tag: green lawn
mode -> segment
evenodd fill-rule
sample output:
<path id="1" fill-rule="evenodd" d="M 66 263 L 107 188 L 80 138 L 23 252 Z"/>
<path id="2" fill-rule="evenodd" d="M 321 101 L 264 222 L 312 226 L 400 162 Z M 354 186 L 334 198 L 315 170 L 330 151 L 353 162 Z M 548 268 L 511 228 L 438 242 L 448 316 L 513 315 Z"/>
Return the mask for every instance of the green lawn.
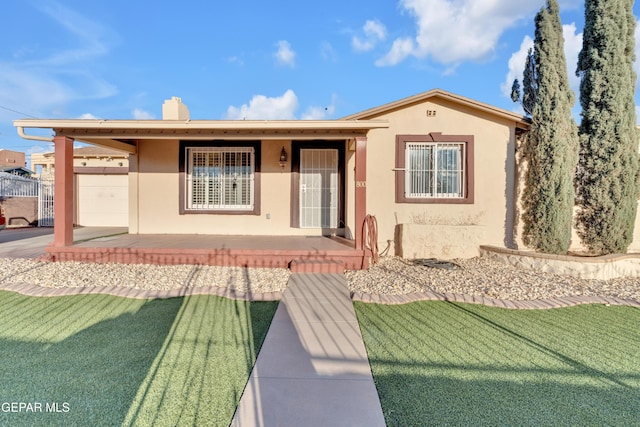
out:
<path id="1" fill-rule="evenodd" d="M 533 426 L 568 425 L 640 425 L 640 309 L 627 307 L 584 306 L 562 309 L 527 311 L 490 308 L 484 306 L 438 302 L 420 302 L 399 306 L 387 306 L 359 303 L 355 306 L 388 426 L 463 425 L 529 425 Z"/>
<path id="2" fill-rule="evenodd" d="M 86 426 L 93 425 L 198 425 L 227 426 L 230 422 L 277 306 L 275 302 L 246 303 L 210 296 L 200 296 L 159 300 L 136 300 L 100 295 L 46 298 L 25 296 L 0 291 L 0 425 Z"/>

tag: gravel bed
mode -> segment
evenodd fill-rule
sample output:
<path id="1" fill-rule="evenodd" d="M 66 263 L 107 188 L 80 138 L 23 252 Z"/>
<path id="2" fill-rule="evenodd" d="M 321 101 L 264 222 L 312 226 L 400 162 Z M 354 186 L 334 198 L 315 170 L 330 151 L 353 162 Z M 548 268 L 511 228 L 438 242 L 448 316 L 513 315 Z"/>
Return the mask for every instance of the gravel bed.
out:
<path id="1" fill-rule="evenodd" d="M 398 295 L 425 292 L 479 295 L 500 299 L 515 300 L 530 300 L 582 295 L 587 296 L 615 297 L 640 301 L 640 278 L 615 279 L 606 281 L 590 280 L 520 269 L 484 258 L 454 260 L 462 269 L 453 270 L 425 267 L 397 257 L 386 257 L 366 271 L 349 271 L 345 273 L 350 291 L 384 295 Z M 166 290 L 187 287 L 225 287 L 242 292 L 281 292 L 285 290 L 290 273 L 288 269 L 274 269 L 181 265 L 174 266 L 109 264 L 68 262 L 53 263 L 29 259 L 0 258 L 0 283 L 26 283 L 46 287 L 77 287 L 108 286 L 144 289 Z"/>
<path id="2" fill-rule="evenodd" d="M 13 259 L 5 258 L 0 260 L 0 283 L 27 283 L 40 286 L 56 288 L 65 287 L 88 287 L 97 286 L 126 287 L 149 290 L 166 290 L 187 287 L 226 287 L 236 291 L 257 293 L 281 291 L 285 289 L 290 274 L 288 269 L 278 269 L 181 265 L 172 266 L 162 265 L 66 262 L 50 262 L 25 259 Z"/>
<path id="3" fill-rule="evenodd" d="M 398 295 L 420 292 L 449 293 L 484 296 L 492 298 L 510 300 L 529 300 L 576 296 L 590 296 L 613 297 L 640 301 L 640 278 L 624 278 L 608 280 L 591 280 L 521 269 L 484 258 L 479 258 L 452 260 L 462 268 L 458 270 L 448 270 L 417 265 L 412 261 L 394 257 L 385 257 L 367 271 L 347 271 L 346 275 L 351 291 L 365 292 L 373 294 Z"/>

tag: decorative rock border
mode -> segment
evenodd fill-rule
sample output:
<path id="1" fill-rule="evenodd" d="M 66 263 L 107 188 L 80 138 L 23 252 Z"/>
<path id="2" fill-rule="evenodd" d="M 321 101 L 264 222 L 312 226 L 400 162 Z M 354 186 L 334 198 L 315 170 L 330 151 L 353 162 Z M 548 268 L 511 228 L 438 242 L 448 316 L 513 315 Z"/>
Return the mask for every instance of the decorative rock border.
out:
<path id="1" fill-rule="evenodd" d="M 160 299 L 199 295 L 213 295 L 235 300 L 250 301 L 278 301 L 282 299 L 282 292 L 249 293 L 237 292 L 227 288 L 219 287 L 200 287 L 165 290 L 145 290 L 123 287 L 89 287 L 55 288 L 43 287 L 24 283 L 0 284 L 0 290 L 15 292 L 26 296 L 47 297 L 102 294 L 126 298 L 145 299 Z M 402 295 L 382 295 L 354 292 L 351 296 L 352 301 L 390 305 L 398 305 L 421 301 L 443 301 L 474 304 L 480 304 L 492 307 L 512 309 L 552 309 L 587 304 L 597 304 L 627 306 L 640 308 L 640 302 L 611 297 L 578 296 L 528 301 L 519 301 L 503 300 L 479 296 L 457 294 L 417 293 Z"/>
<path id="2" fill-rule="evenodd" d="M 606 280 L 624 277 L 640 277 L 640 254 L 616 254 L 601 256 L 588 257 L 545 254 L 528 251 L 524 251 L 484 245 L 480 247 L 480 255 L 489 259 L 509 264 L 519 268 L 534 270 L 555 274 L 571 276 L 586 279 Z"/>
<path id="3" fill-rule="evenodd" d="M 475 295 L 468 295 L 445 293 L 447 294 L 427 293 L 416 293 L 404 295 L 376 295 L 356 292 L 352 294 L 352 300 L 367 303 L 372 303 L 390 305 L 397 305 L 410 303 L 420 301 L 444 301 L 461 303 L 478 304 L 493 307 L 512 309 L 550 309 L 567 307 L 588 304 L 600 304 L 609 305 L 630 306 L 640 308 L 640 302 L 611 297 L 577 296 L 547 299 L 525 301 L 513 300 L 504 300 Z"/>
<path id="4" fill-rule="evenodd" d="M 160 299 L 189 296 L 198 295 L 213 295 L 235 300 L 252 301 L 279 301 L 282 297 L 282 292 L 247 293 L 241 292 L 237 292 L 231 289 L 223 287 L 202 287 L 182 288 L 167 290 L 147 290 L 125 287 L 109 287 L 105 286 L 87 287 L 79 287 L 57 288 L 45 287 L 24 283 L 4 283 L 0 285 L 0 290 L 11 291 L 19 293 L 26 296 L 47 297 L 80 295 L 101 294 L 126 298 L 143 299 Z"/>

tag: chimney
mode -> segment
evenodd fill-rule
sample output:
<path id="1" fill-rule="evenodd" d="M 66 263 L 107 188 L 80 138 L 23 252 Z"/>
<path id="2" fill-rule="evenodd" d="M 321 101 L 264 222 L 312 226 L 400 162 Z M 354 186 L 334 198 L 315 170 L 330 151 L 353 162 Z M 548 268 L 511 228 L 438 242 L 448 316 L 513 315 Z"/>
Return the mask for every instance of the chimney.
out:
<path id="1" fill-rule="evenodd" d="M 181 120 L 183 121 L 190 120 L 190 114 L 188 109 L 186 105 L 182 103 L 181 98 L 175 96 L 168 100 L 165 100 L 162 109 L 162 116 L 163 120 Z"/>

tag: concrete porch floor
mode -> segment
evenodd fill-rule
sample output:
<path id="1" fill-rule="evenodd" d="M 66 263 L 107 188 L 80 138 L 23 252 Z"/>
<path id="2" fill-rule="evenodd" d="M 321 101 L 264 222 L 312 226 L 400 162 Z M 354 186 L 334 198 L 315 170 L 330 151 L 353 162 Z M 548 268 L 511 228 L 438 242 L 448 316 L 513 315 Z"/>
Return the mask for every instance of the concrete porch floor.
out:
<path id="1" fill-rule="evenodd" d="M 338 273 L 348 269 L 361 269 L 365 262 L 365 251 L 355 249 L 353 242 L 345 239 L 319 236 L 250 236 L 228 235 L 179 235 L 161 234 L 145 235 L 108 233 L 104 236 L 82 241 L 77 240 L 72 247 L 46 247 L 49 260 L 56 261 L 111 262 L 122 263 L 177 264 L 228 265 L 250 267 L 281 268 L 290 268 L 295 272 L 315 272 Z"/>

